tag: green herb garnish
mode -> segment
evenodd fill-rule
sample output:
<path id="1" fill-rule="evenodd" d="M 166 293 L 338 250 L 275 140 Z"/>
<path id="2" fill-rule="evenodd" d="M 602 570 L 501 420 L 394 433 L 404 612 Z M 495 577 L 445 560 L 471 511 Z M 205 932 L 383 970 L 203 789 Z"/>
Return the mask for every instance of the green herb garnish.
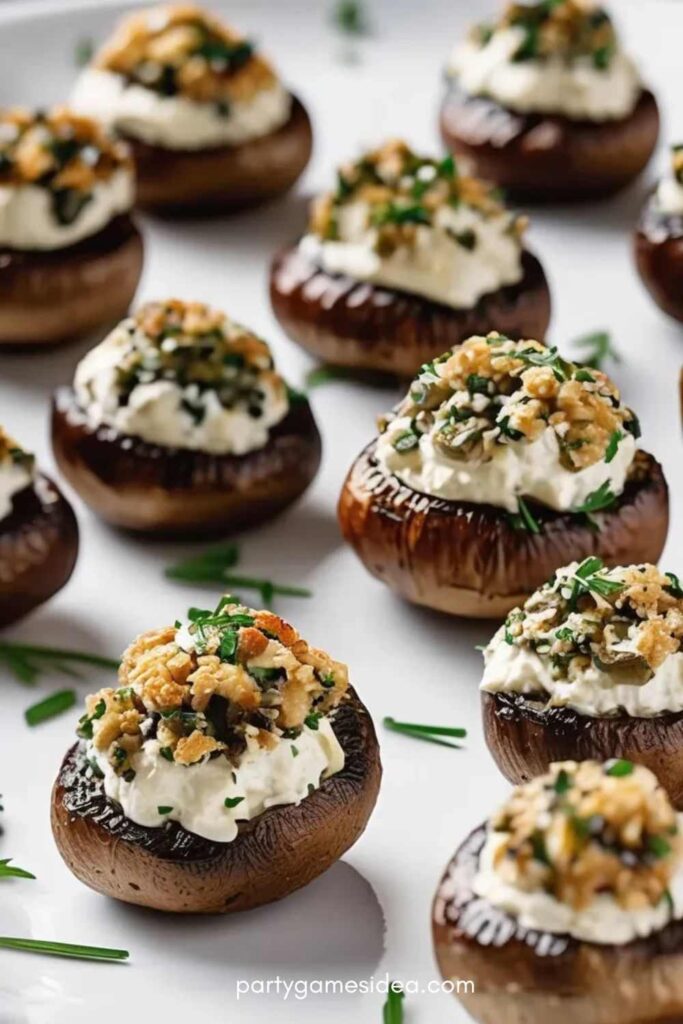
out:
<path id="1" fill-rule="evenodd" d="M 617 497 L 611 489 L 611 481 L 604 481 L 602 485 L 597 489 L 589 494 L 581 505 L 574 507 L 571 511 L 576 514 L 591 514 L 610 509 L 616 501 Z"/>
<path id="2" fill-rule="evenodd" d="M 403 1004 L 405 996 L 403 990 L 399 984 L 395 982 L 391 982 L 388 989 L 387 996 L 383 1009 L 383 1024 L 403 1024 L 404 1019 Z"/>
<path id="3" fill-rule="evenodd" d="M 241 796 L 240 797 L 226 798 L 224 801 L 224 806 L 229 809 L 234 808 L 244 801 L 245 797 Z"/>
<path id="4" fill-rule="evenodd" d="M 605 768 L 605 774 L 614 777 L 625 777 L 632 774 L 634 770 L 634 764 L 630 761 L 623 759 L 617 759 L 610 763 L 608 767 Z"/>
<path id="5" fill-rule="evenodd" d="M 366 35 L 370 29 L 365 8 L 362 0 L 338 0 L 333 11 L 333 21 L 337 28 L 342 32 L 348 35 L 359 36 Z"/>
<path id="6" fill-rule="evenodd" d="M 17 642 L 1 641 L 0 646 L 0 664 L 4 663 L 21 682 L 33 684 L 43 671 L 52 671 L 76 677 L 80 676 L 71 663 L 91 665 L 97 667 L 117 671 L 119 667 L 119 661 L 86 652 L 28 644 Z"/>
<path id="7" fill-rule="evenodd" d="M 438 737 L 465 738 L 467 734 L 466 728 L 435 726 L 396 721 L 393 717 L 386 716 L 383 720 L 384 727 L 392 731 L 418 739 L 455 749 L 462 749 L 461 745 L 449 742 Z"/>
<path id="8" fill-rule="evenodd" d="M 158 814 L 162 816 L 167 815 L 171 813 L 174 807 L 170 806 L 161 805 L 157 807 Z"/>
<path id="9" fill-rule="evenodd" d="M 515 529 L 522 529 L 534 534 L 541 534 L 541 527 L 531 512 L 527 504 L 523 498 L 519 495 L 518 500 L 518 516 L 513 517 L 513 524 Z"/>
<path id="10" fill-rule="evenodd" d="M 677 598 L 683 598 L 683 586 L 678 576 L 670 572 L 666 572 L 665 575 L 669 582 L 669 583 L 665 588 L 671 595 Z"/>
<path id="11" fill-rule="evenodd" d="M 609 359 L 618 364 L 622 361 L 621 356 L 617 349 L 613 346 L 610 335 L 607 331 L 596 331 L 575 339 L 574 344 L 586 352 L 580 361 L 586 366 L 596 369 L 602 369 L 603 364 Z"/>
<path id="12" fill-rule="evenodd" d="M 7 878 L 18 878 L 35 880 L 35 875 L 21 868 L 11 864 L 12 858 L 8 858 L 0 861 L 0 879 Z"/>
<path id="13" fill-rule="evenodd" d="M 5 937 L 0 937 L 0 948 L 21 951 L 31 952 L 48 955 L 86 960 L 115 961 L 128 960 L 130 953 L 125 950 L 40 940 Z"/>
<path id="14" fill-rule="evenodd" d="M 610 463 L 616 455 L 620 441 L 623 439 L 624 435 L 620 430 L 615 430 L 611 435 L 605 453 L 605 462 Z"/>
<path id="15" fill-rule="evenodd" d="M 258 591 L 263 605 L 269 608 L 275 595 L 305 598 L 312 596 L 312 592 L 306 588 L 278 583 L 271 580 L 233 573 L 229 571 L 239 562 L 239 550 L 235 544 L 230 543 L 212 548 L 199 555 L 166 568 L 165 577 L 182 582 L 214 584 L 226 587 Z"/>
<path id="16" fill-rule="evenodd" d="M 24 713 L 26 721 L 29 726 L 35 726 L 56 716 L 70 709 L 76 704 L 77 698 L 76 692 L 71 688 L 54 693 L 28 708 Z"/>

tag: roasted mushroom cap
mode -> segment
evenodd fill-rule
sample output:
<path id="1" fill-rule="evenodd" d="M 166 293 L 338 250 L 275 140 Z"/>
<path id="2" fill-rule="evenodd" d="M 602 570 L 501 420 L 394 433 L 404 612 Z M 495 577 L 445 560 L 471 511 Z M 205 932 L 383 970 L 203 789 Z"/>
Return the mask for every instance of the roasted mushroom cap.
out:
<path id="1" fill-rule="evenodd" d="M 534 515 L 541 528 L 538 534 L 515 529 L 508 514 L 494 506 L 450 501 L 417 492 L 386 471 L 376 461 L 373 441 L 354 462 L 344 484 L 337 509 L 344 538 L 351 544 L 368 570 L 408 600 L 448 613 L 477 618 L 500 617 L 522 602 L 561 565 L 597 554 L 608 566 L 657 561 L 664 547 L 668 526 L 668 490 L 660 465 L 649 454 L 639 451 L 633 474 L 614 508 L 602 514 L 599 531 L 581 515 L 534 506 Z"/>
<path id="2" fill-rule="evenodd" d="M 12 510 L 0 523 L 0 626 L 5 626 L 17 620 L 48 599 L 64 586 L 70 578 L 77 559 L 79 539 L 77 522 L 72 508 L 55 485 L 45 476 L 37 474 L 32 484 L 14 496 Z"/>
<path id="3" fill-rule="evenodd" d="M 586 1024 L 674 1024 L 683 1018 L 683 922 L 674 922 L 648 937 L 621 946 L 599 945 L 575 940 L 569 936 L 525 929 L 512 917 L 473 893 L 472 884 L 486 835 L 484 826 L 472 832 L 449 863 L 433 903 L 433 936 L 436 958 L 444 980 L 471 980 L 474 990 L 466 991 L 463 985 L 456 994 L 473 1019 L 484 1024 L 567 1024 L 570 1020 Z"/>
<path id="4" fill-rule="evenodd" d="M 544 338 L 550 318 L 550 293 L 543 269 L 536 257 L 525 250 L 522 255 L 523 278 L 517 284 L 504 287 L 481 298 L 472 309 L 459 310 L 419 296 L 324 271 L 292 245 L 277 255 L 271 267 L 270 295 L 274 312 L 283 329 L 291 339 L 324 362 L 366 370 L 376 370 L 399 376 L 412 376 L 420 366 L 471 336 L 495 329 L 511 337 Z"/>
<path id="5" fill-rule="evenodd" d="M 206 452 L 160 446 L 120 433 L 108 426 L 90 427 L 69 386 L 56 391 L 53 405 L 52 434 L 54 453 L 61 472 L 92 510 L 113 525 L 127 529 L 167 536 L 204 536 L 208 533 L 226 533 L 243 526 L 253 525 L 275 515 L 302 494 L 316 474 L 321 458 L 321 439 L 307 400 L 295 402 L 283 420 L 271 429 L 267 445 L 245 455 L 217 455 Z"/>
<path id="6" fill-rule="evenodd" d="M 106 228 L 94 235 L 66 248 L 47 251 L 21 251 L 13 249 L 0 249 L 0 345 L 51 344 L 82 335 L 95 328 L 120 319 L 127 313 L 141 275 L 143 259 L 142 236 L 129 216 L 123 215 L 113 219 Z"/>
<path id="7" fill-rule="evenodd" d="M 659 115 L 656 100 L 650 91 L 644 89 L 632 113 L 623 119 L 598 122 L 571 119 L 562 116 L 515 113 L 490 99 L 466 95 L 456 84 L 446 94 L 440 114 L 441 135 L 446 145 L 458 156 L 466 158 L 478 176 L 495 182 L 507 190 L 511 196 L 528 201 L 592 199 L 615 193 L 638 175 L 649 161 L 657 142 L 659 131 Z"/>
<path id="8" fill-rule="evenodd" d="M 683 216 L 664 213 L 658 210 L 652 196 L 646 204 L 633 237 L 634 254 L 637 268 L 642 280 L 653 299 L 662 310 L 675 319 L 683 322 Z"/>
<path id="9" fill-rule="evenodd" d="M 345 754 L 345 766 L 298 805 L 277 806 L 240 825 L 237 838 L 229 843 L 213 842 L 194 835 L 172 822 L 161 828 L 145 828 L 130 821 L 104 794 L 101 782 L 88 772 L 82 751 L 76 746 L 67 753 L 52 794 L 52 826 L 57 846 L 69 869 L 83 882 L 100 893 L 131 903 L 172 912 L 226 913 L 249 909 L 281 898 L 305 885 L 329 868 L 361 836 L 376 802 L 381 776 L 379 749 L 372 721 L 354 692 L 335 714 L 334 730 Z"/>
<path id="10" fill-rule="evenodd" d="M 312 150 L 312 128 L 308 114 L 300 101 L 294 97 L 291 114 L 287 122 L 278 129 L 262 137 L 237 145 L 229 145 L 198 150 L 174 150 L 152 145 L 127 136 L 136 161 L 138 205 L 156 212 L 179 215 L 236 211 L 274 198 L 290 189 L 308 164 Z"/>
<path id="11" fill-rule="evenodd" d="M 606 760 L 620 758 L 643 765 L 654 773 L 676 807 L 683 808 L 683 713 L 666 713 L 646 718 L 633 717 L 623 711 L 612 716 L 596 717 L 585 715 L 569 707 L 547 707 L 546 698 L 519 694 L 482 692 L 482 710 L 485 738 L 490 752 L 502 774 L 512 783 L 520 784 L 546 772 L 551 763 L 566 760 Z"/>

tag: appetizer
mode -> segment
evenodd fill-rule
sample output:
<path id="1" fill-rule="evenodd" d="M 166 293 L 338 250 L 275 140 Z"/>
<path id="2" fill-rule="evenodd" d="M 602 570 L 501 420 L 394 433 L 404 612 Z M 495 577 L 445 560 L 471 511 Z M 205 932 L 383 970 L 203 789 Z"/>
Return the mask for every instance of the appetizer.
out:
<path id="1" fill-rule="evenodd" d="M 544 337 L 550 317 L 550 295 L 542 266 L 522 245 L 526 220 L 506 210 L 495 190 L 482 181 L 461 175 L 452 157 L 437 160 L 417 155 L 402 141 L 392 141 L 339 170 L 336 190 L 314 200 L 308 232 L 299 242 L 276 255 L 271 272 L 271 300 L 276 317 L 289 337 L 321 360 L 337 365 L 410 377 L 426 362 L 472 335 L 497 328 L 513 336 Z"/>
<path id="2" fill-rule="evenodd" d="M 59 389 L 54 397 L 52 425 L 53 448 L 60 470 L 84 501 L 100 516 L 115 526 L 151 533 L 185 535 L 227 532 L 269 518 L 299 497 L 317 473 L 321 452 L 320 437 L 307 399 L 290 390 L 274 368 L 269 346 L 245 327 L 203 304 L 173 300 L 148 303 L 120 324 L 77 365 L 73 386 Z"/>
<path id="3" fill-rule="evenodd" d="M 677 576 L 645 564 L 610 569 L 593 556 L 562 568 L 521 606 L 512 610 L 483 653 L 486 664 L 481 689 L 485 736 L 492 756 L 507 779 L 518 784 L 545 772 L 551 762 L 570 758 L 603 760 L 613 757 L 636 760 L 653 771 L 675 805 L 683 809 L 683 590 Z"/>
<path id="4" fill-rule="evenodd" d="M 107 688 L 89 697 L 78 728 L 79 741 L 66 755 L 53 790 L 52 825 L 57 846 L 71 872 L 94 890 L 121 900 L 166 911 L 226 913 L 248 909 L 284 897 L 326 871 L 362 834 L 377 799 L 381 773 L 378 745 L 372 721 L 348 682 L 347 667 L 307 644 L 292 627 L 270 611 L 255 611 L 226 596 L 214 611 L 191 609 L 188 621 L 141 634 L 123 655 L 117 688 Z"/>
<path id="5" fill-rule="evenodd" d="M 439 968 L 445 980 L 469 979 L 472 984 L 455 990 L 473 1020 L 488 1024 L 567 1024 L 570 1020 L 586 1024 L 672 1024 L 683 1019 L 683 821 L 649 769 L 621 759 L 602 764 L 594 761 L 554 763 L 546 774 L 514 790 L 498 812 L 464 841 L 447 867 L 433 904 L 433 939 Z"/>
<path id="6" fill-rule="evenodd" d="M 441 111 L 441 133 L 446 144 L 479 174 L 508 189 L 513 196 L 534 200 L 581 200 L 613 194 L 637 176 L 649 161 L 658 140 L 659 115 L 655 97 L 643 84 L 635 64 L 623 48 L 607 11 L 589 0 L 539 0 L 529 3 L 509 2 L 496 22 L 477 25 L 453 53 L 448 71 L 448 89 Z"/>
<path id="7" fill-rule="evenodd" d="M 640 432 L 636 415 L 621 403 L 618 389 L 603 372 L 574 364 L 538 341 L 513 341 L 496 332 L 484 337 L 475 337 L 423 367 L 395 411 L 380 421 L 380 436 L 365 448 L 349 471 L 339 502 L 339 518 L 344 535 L 371 573 L 413 602 L 453 614 L 475 617 L 500 617 L 524 600 L 560 566 L 594 553 L 610 565 L 633 562 L 656 562 L 663 548 L 668 528 L 668 489 L 659 463 L 635 444 Z"/>
<path id="8" fill-rule="evenodd" d="M 88 118 L 79 117 L 62 107 L 47 112 L 16 109 L 0 110 L 0 345 L 51 344 L 76 337 L 120 319 L 128 310 L 141 274 L 143 255 L 142 238 L 130 216 L 134 189 L 133 169 L 129 148 Z"/>
<path id="9" fill-rule="evenodd" d="M 130 13 L 120 23 L 114 35 L 80 76 L 72 96 L 73 106 L 112 125 L 132 145 L 137 167 L 139 204 L 159 212 L 200 213 L 238 209 L 273 198 L 289 189 L 305 169 L 312 151 L 312 128 L 302 103 L 288 92 L 267 60 L 255 51 L 254 44 L 207 12 L 193 5 L 171 5 Z"/>
<path id="10" fill-rule="evenodd" d="M 10 624 L 50 598 L 66 584 L 72 573 L 78 553 L 78 527 L 72 508 L 52 481 L 36 470 L 34 456 L 27 452 L 0 427 L 0 627 Z"/>
<path id="11" fill-rule="evenodd" d="M 661 180 L 656 189 L 646 202 L 634 235 L 634 250 L 637 268 L 644 283 L 650 294 L 659 307 L 676 320 L 683 322 L 683 145 L 672 146 L 669 171 Z"/>

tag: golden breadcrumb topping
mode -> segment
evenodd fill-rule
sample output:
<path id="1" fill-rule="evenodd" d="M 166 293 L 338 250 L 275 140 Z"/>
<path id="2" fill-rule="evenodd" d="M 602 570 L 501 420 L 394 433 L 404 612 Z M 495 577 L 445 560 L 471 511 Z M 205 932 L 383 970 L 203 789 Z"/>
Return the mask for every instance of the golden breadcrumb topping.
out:
<path id="1" fill-rule="evenodd" d="M 576 472 L 603 460 L 611 461 L 626 431 L 639 437 L 638 421 L 630 409 L 622 405 L 617 387 L 601 370 L 589 369 L 564 359 L 552 348 L 533 340 L 514 341 L 494 331 L 486 337 L 475 336 L 422 368 L 395 414 L 411 418 L 411 428 L 394 441 L 395 450 L 406 454 L 418 447 L 421 433 L 431 432 L 436 449 L 456 461 L 489 461 L 500 444 L 536 441 L 549 426 L 556 434 L 562 467 Z M 393 416 L 382 419 L 379 429 L 385 429 Z"/>
<path id="2" fill-rule="evenodd" d="M 80 721 L 80 736 L 91 741 L 97 751 L 106 751 L 113 766 L 124 775 L 133 770 L 129 759 L 148 738 L 157 738 L 162 756 L 185 765 L 199 763 L 209 756 L 225 756 L 234 761 L 244 750 L 247 736 L 254 737 L 261 746 L 270 747 L 282 737 L 294 738 L 304 728 L 317 729 L 320 718 L 330 714 L 345 697 L 348 687 L 347 667 L 307 644 L 293 627 L 272 612 L 248 608 L 226 597 L 213 612 L 193 609 L 188 626 L 175 625 L 141 634 L 124 653 L 119 673 L 119 689 L 107 688 L 87 698 L 86 713 Z"/>
<path id="3" fill-rule="evenodd" d="M 530 648 L 549 660 L 554 677 L 576 678 L 593 665 L 612 676 L 616 682 L 644 683 L 650 679 L 665 660 L 683 650 L 683 589 L 677 575 L 663 572 L 651 564 L 607 568 L 599 558 L 593 556 L 558 570 L 552 579 L 533 594 L 522 606 L 509 613 L 502 631 L 504 640 L 511 645 Z"/>
<path id="4" fill-rule="evenodd" d="M 667 795 L 651 771 L 623 760 L 605 763 L 569 761 L 552 765 L 547 773 L 516 789 L 492 819 L 490 827 L 504 839 L 496 850 L 494 867 L 505 881 L 527 892 L 543 891 L 578 910 L 588 907 L 601 893 L 613 896 L 622 908 L 633 910 L 654 906 L 667 896 L 669 884 L 681 861 L 682 848 L 676 813 Z"/>
<path id="5" fill-rule="evenodd" d="M 181 95 L 197 103 L 214 103 L 228 115 L 230 102 L 248 100 L 257 93 L 274 85 L 277 79 L 269 63 L 255 52 L 252 43 L 200 7 L 192 5 L 168 5 L 130 14 L 121 21 L 113 37 L 95 57 L 94 67 L 121 75 L 129 81 L 166 96 Z"/>
<path id="6" fill-rule="evenodd" d="M 114 172 L 122 168 L 132 169 L 130 151 L 125 143 L 116 139 L 94 120 L 74 114 L 64 107 L 58 107 L 48 111 L 31 111 L 21 108 L 13 108 L 0 111 L 0 184 L 7 185 L 31 184 L 46 188 L 57 194 L 88 194 L 98 181 L 109 179 Z"/>
<path id="7" fill-rule="evenodd" d="M 309 230 L 326 241 L 339 238 L 339 219 L 341 211 L 350 204 L 365 204 L 365 227 L 376 229 L 375 249 L 381 256 L 390 256 L 399 246 L 411 246 L 415 244 L 420 226 L 438 227 L 438 213 L 445 207 L 463 204 L 475 209 L 484 217 L 507 215 L 497 189 L 479 179 L 461 175 L 452 156 L 434 159 L 418 155 L 402 140 L 391 140 L 379 148 L 366 154 L 358 161 L 343 165 L 338 171 L 338 182 L 336 190 L 317 197 L 312 204 Z M 474 229 L 452 235 L 454 242 L 469 250 L 476 248 L 477 238 Z M 526 225 L 525 219 L 507 213 L 510 219 L 509 231 L 519 236 Z"/>
<path id="8" fill-rule="evenodd" d="M 17 465 L 22 467 L 32 475 L 35 463 L 35 459 L 32 453 L 26 452 L 6 431 L 0 424 L 0 472 L 3 467 Z"/>
<path id="9" fill-rule="evenodd" d="M 531 3 L 509 3 L 498 21 L 476 26 L 472 33 L 473 41 L 485 46 L 497 31 L 513 28 L 522 30 L 523 34 L 519 47 L 512 57 L 513 61 L 540 60 L 553 56 L 560 56 L 568 60 L 588 57 L 596 69 L 606 69 L 618 47 L 617 35 L 607 11 L 590 0 L 537 0 Z"/>

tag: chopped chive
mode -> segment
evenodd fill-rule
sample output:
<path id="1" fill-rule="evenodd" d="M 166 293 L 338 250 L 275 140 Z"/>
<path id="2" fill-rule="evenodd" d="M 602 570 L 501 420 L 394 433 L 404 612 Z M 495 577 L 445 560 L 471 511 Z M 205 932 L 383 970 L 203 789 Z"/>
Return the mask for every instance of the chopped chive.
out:
<path id="1" fill-rule="evenodd" d="M 605 453 L 605 463 L 609 463 L 613 460 L 617 453 L 618 447 L 620 442 L 624 436 L 620 430 L 616 430 L 611 434 Z"/>
<path id="2" fill-rule="evenodd" d="M 389 716 L 383 718 L 383 726 L 391 731 L 418 739 L 455 749 L 462 749 L 461 745 L 448 742 L 440 737 L 465 738 L 468 732 L 462 728 L 424 725 L 400 722 Z"/>
<path id="3" fill-rule="evenodd" d="M 230 809 L 235 807 L 239 805 L 245 798 L 240 796 L 241 797 L 226 798 L 224 801 L 224 806 Z"/>
<path id="4" fill-rule="evenodd" d="M 634 769 L 634 764 L 630 761 L 623 759 L 617 759 L 611 763 L 605 770 L 605 772 L 608 776 L 617 777 L 625 777 L 633 773 Z"/>
<path id="5" fill-rule="evenodd" d="M 100 668 L 118 671 L 119 661 L 106 657 L 81 651 L 28 644 L 17 642 L 1 641 L 0 646 L 0 663 L 5 663 L 20 681 L 30 684 L 34 682 L 42 672 L 50 669 L 67 674 L 74 674 L 74 670 L 68 663 L 73 662 L 91 665 Z"/>
<path id="6" fill-rule="evenodd" d="M 5 937 L 0 937 L 0 948 L 39 953 L 55 956 L 88 960 L 121 961 L 128 959 L 130 954 L 125 950 L 40 940 Z"/>
<path id="7" fill-rule="evenodd" d="M 271 580 L 231 573 L 230 570 L 236 566 L 239 560 L 239 551 L 236 545 L 230 544 L 209 549 L 200 555 L 180 562 L 166 568 L 165 577 L 182 582 L 216 584 L 222 587 L 239 588 L 258 591 L 264 606 L 269 607 L 275 595 L 306 598 L 313 596 L 308 588 L 278 583 Z"/>
<path id="8" fill-rule="evenodd" d="M 391 982 L 388 989 L 387 996 L 383 1009 L 383 1024 L 403 1024 L 404 1020 L 403 1003 L 405 995 L 399 984 L 395 982 Z"/>
<path id="9" fill-rule="evenodd" d="M 73 689 L 69 689 L 56 692 L 25 710 L 25 720 L 29 726 L 34 726 L 59 715 L 73 707 L 76 703 L 76 693 Z"/>
<path id="10" fill-rule="evenodd" d="M 527 504 L 520 495 L 518 498 L 518 510 L 519 516 L 523 524 L 523 528 L 534 534 L 539 534 L 541 530 L 539 523 L 536 521 Z"/>
<path id="11" fill-rule="evenodd" d="M 12 858 L 8 858 L 0 861 L 0 879 L 12 877 L 17 878 L 30 879 L 35 880 L 35 875 L 17 866 L 11 864 Z"/>
<path id="12" fill-rule="evenodd" d="M 174 807 L 170 806 L 161 805 L 157 807 L 158 814 L 162 816 L 167 815 L 171 813 Z"/>

